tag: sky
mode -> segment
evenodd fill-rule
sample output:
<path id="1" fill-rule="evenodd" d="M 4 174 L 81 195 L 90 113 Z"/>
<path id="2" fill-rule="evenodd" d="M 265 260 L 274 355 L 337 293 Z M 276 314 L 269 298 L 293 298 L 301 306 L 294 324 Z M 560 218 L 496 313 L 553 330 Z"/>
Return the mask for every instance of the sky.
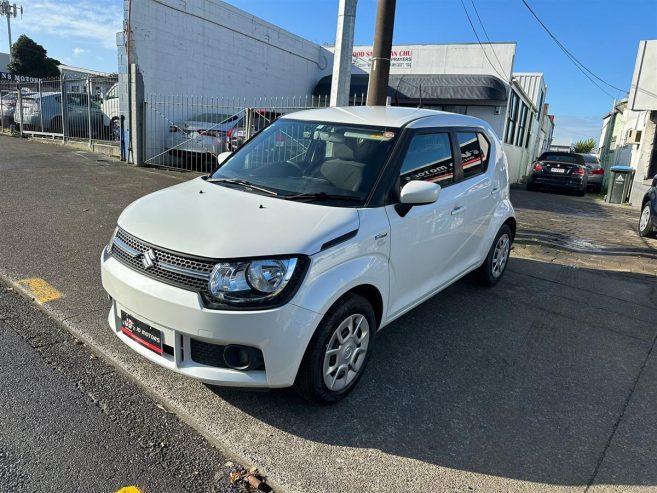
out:
<path id="1" fill-rule="evenodd" d="M 566 142 L 591 137 L 598 139 L 603 115 L 611 109 L 614 97 L 620 98 L 624 95 L 603 85 L 609 94 L 602 92 L 577 69 L 542 29 L 520 0 L 462 0 L 469 10 L 482 41 L 486 39 L 473 11 L 473 1 L 491 41 L 512 41 L 517 43 L 514 72 L 544 72 L 548 86 L 547 101 L 555 118 L 555 141 Z M 619 88 L 629 88 L 639 43 L 641 39 L 657 39 L 657 0 L 527 0 L 537 14 L 567 49 L 598 77 Z M 24 15 L 12 21 L 12 36 L 26 34 L 45 47 L 49 55 L 66 64 L 110 72 L 117 71 L 116 34 L 123 27 L 123 0 L 11 0 L 23 5 Z M 393 44 L 427 44 L 477 41 L 464 12 L 461 0 L 397 0 Z M 321 44 L 334 44 L 338 0 L 227 0 L 233 5 L 303 37 Z M 377 0 L 358 0 L 355 39 L 357 45 L 372 45 Z M 0 51 L 6 51 L 6 23 L 0 21 Z"/>

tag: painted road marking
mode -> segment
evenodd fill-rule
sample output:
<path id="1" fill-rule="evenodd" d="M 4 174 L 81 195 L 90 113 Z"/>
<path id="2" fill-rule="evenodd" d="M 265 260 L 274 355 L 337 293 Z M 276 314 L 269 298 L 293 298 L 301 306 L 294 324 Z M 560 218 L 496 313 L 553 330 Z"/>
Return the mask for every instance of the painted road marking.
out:
<path id="1" fill-rule="evenodd" d="M 38 278 L 29 278 L 18 281 L 18 284 L 26 288 L 37 301 L 42 304 L 62 298 L 64 295 L 49 284 L 45 280 Z"/>
<path id="2" fill-rule="evenodd" d="M 140 489 L 138 487 L 134 486 L 126 486 L 116 491 L 116 493 L 142 493 Z"/>

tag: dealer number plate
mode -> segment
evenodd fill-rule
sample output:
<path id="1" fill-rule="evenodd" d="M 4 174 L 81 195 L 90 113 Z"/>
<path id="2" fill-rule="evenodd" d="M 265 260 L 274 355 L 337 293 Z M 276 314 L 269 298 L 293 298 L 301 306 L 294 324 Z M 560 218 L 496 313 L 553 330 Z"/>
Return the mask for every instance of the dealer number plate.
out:
<path id="1" fill-rule="evenodd" d="M 161 331 L 146 324 L 140 321 L 128 314 L 122 311 L 121 313 L 122 325 L 121 329 L 124 334 L 148 349 L 160 355 L 162 354 L 162 335 Z"/>

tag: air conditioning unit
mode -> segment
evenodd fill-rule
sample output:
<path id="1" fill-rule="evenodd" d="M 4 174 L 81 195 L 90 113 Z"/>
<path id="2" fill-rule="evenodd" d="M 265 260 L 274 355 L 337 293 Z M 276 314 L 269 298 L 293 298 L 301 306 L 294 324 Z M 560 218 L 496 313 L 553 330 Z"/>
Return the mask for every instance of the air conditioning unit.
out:
<path id="1" fill-rule="evenodd" d="M 629 144 L 640 144 L 642 134 L 642 130 L 628 130 L 627 134 L 626 143 Z"/>

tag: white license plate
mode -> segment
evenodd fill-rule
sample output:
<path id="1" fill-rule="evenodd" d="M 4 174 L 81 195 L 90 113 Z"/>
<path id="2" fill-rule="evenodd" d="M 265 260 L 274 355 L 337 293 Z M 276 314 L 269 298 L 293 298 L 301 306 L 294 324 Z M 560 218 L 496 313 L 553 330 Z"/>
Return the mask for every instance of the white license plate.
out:
<path id="1" fill-rule="evenodd" d="M 564 174 L 566 170 L 562 168 L 551 168 L 551 172 L 554 173 L 559 173 Z"/>

